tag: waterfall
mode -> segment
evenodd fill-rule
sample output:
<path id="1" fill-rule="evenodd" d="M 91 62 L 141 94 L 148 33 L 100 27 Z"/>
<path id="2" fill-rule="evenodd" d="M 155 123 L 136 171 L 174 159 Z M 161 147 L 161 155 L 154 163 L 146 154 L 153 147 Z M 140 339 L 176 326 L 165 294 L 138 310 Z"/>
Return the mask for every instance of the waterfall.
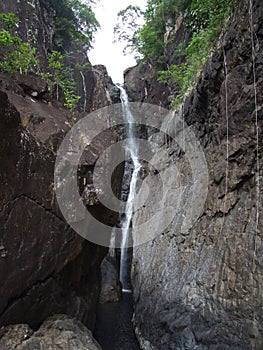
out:
<path id="1" fill-rule="evenodd" d="M 127 245 L 129 238 L 130 228 L 132 224 L 133 204 L 134 199 L 136 195 L 136 185 L 141 167 L 138 157 L 138 144 L 135 137 L 135 121 L 129 106 L 128 96 L 123 86 L 117 86 L 120 90 L 121 94 L 120 96 L 123 109 L 124 120 L 127 124 L 127 144 L 125 148 L 125 152 L 126 160 L 131 159 L 133 164 L 133 170 L 131 178 L 129 192 L 125 208 L 125 215 L 121 222 L 122 235 L 121 246 L 120 271 L 120 280 L 123 287 L 122 292 L 131 292 L 130 279 L 130 265 Z"/>

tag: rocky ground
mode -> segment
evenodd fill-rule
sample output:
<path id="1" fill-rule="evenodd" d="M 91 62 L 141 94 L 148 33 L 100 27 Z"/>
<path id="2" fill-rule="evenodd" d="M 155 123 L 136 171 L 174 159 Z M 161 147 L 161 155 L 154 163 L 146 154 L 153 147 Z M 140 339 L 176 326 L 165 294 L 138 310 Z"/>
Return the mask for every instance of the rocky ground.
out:
<path id="1" fill-rule="evenodd" d="M 23 324 L 5 327 L 2 327 L 0 331 L 0 350 L 13 350 L 15 349 L 20 350 L 57 350 L 61 349 L 66 350 L 101 350 L 100 346 L 93 337 L 91 332 L 80 322 L 77 320 L 64 315 L 58 315 L 47 319 L 39 329 L 35 333 L 28 325 Z"/>

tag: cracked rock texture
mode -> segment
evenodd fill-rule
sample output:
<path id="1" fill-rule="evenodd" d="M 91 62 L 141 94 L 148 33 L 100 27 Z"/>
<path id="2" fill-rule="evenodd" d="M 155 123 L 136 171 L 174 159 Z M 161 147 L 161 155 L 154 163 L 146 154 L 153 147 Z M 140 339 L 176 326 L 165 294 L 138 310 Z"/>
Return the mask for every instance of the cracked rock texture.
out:
<path id="1" fill-rule="evenodd" d="M 0 73 L 0 160 L 1 164 L 0 183 L 0 325 L 20 323 L 27 324 L 35 329 L 50 315 L 63 313 L 76 317 L 91 329 L 94 325 L 96 304 L 99 298 L 101 281 L 100 264 L 107 252 L 107 248 L 93 244 L 76 234 L 66 222 L 59 210 L 54 189 L 54 166 L 58 148 L 70 128 L 87 113 L 112 104 L 120 102 L 119 89 L 115 87 L 104 66 L 91 67 L 85 48 L 70 47 L 69 41 L 63 49 L 71 54 L 65 61 L 65 67 L 73 68 L 77 89 L 77 94 L 81 96 L 78 107 L 78 112 L 71 113 L 63 107 L 65 97 L 62 90 L 58 89 L 58 97 L 56 101 L 51 94 L 47 83 L 32 73 L 25 75 L 16 74 L 10 75 Z M 0 1 L 0 12 L 13 13 L 18 17 L 19 21 L 16 31 L 23 41 L 35 48 L 41 72 L 46 71 L 49 56 L 52 51 L 58 49 L 54 37 L 54 26 L 56 14 L 44 0 L 18 0 L 16 1 Z M 109 129 L 97 136 L 95 124 L 89 131 L 96 136 L 85 150 L 79 164 L 78 181 L 80 196 L 91 214 L 107 225 L 112 226 L 117 222 L 117 214 L 108 210 L 99 202 L 94 187 L 90 182 L 96 161 L 103 151 L 119 139 L 116 131 Z M 117 195 L 120 191 L 122 172 L 120 167 L 115 170 L 112 188 Z M 84 347 L 82 340 L 78 337 L 79 341 L 70 349 L 94 349 L 98 347 Z M 43 348 L 35 340 L 27 344 L 27 349 Z M 99 233 L 87 223 L 87 235 Z M 107 160 L 100 169 L 106 176 Z M 62 342 L 59 348 L 66 348 Z"/>
<path id="2" fill-rule="evenodd" d="M 49 316 L 55 313 L 66 313 L 80 319 L 91 329 L 94 325 L 96 305 L 100 290 L 100 263 L 107 252 L 106 248 L 90 243 L 75 233 L 65 221 L 59 210 L 54 190 L 54 165 L 58 147 L 73 123 L 72 115 L 47 94 L 45 82 L 34 76 L 22 77 L 18 75 L 10 76 L 2 74 L 0 78 L 0 161 L 2 165 L 0 176 L 0 273 L 1 278 L 0 293 L 0 325 L 26 323 L 35 328 Z M 90 146 L 90 150 L 85 151 L 85 161 L 79 165 L 91 173 L 95 163 L 102 150 L 117 140 L 116 132 L 108 130 Z M 109 216 L 96 200 L 89 206 L 99 219 L 112 226 L 117 218 L 113 215 Z M 121 174 L 116 173 L 113 185 L 117 194 L 121 183 Z M 103 102 L 94 98 L 94 108 L 101 107 Z M 80 173 L 80 182 L 87 182 Z M 30 94 L 36 90 L 35 98 Z M 81 116 L 75 113 L 75 119 Z"/>
<path id="3" fill-rule="evenodd" d="M 0 341 L 0 349 L 5 350 L 11 350 L 15 349 L 20 350 L 31 350 L 35 349 L 42 350 L 57 350 L 61 349 L 66 350 L 101 350 L 100 346 L 92 336 L 92 334 L 82 323 L 77 320 L 64 315 L 58 315 L 52 317 L 45 321 L 38 331 L 34 333 L 27 324 L 23 324 L 5 327 L 1 330 Z"/>
<path id="4" fill-rule="evenodd" d="M 171 140 L 164 142 L 163 135 L 153 134 L 151 139 L 167 146 L 167 153 L 164 157 L 160 173 L 164 173 L 172 164 L 176 164 L 182 183 L 187 189 L 178 196 L 179 210 L 174 208 L 174 219 L 155 239 L 134 249 L 132 279 L 134 291 L 135 314 L 134 321 L 140 341 L 144 349 L 173 350 L 261 350 L 263 346 L 263 310 L 262 211 L 262 131 L 263 51 L 263 6 L 261 0 L 253 1 L 253 28 L 255 43 L 255 86 L 253 79 L 253 68 L 249 14 L 249 1 L 243 0 L 237 6 L 227 24 L 226 32 L 219 40 L 217 47 L 210 57 L 199 79 L 195 90 L 189 94 L 183 106 L 182 115 L 186 134 L 186 124 L 192 130 L 199 141 L 206 157 L 209 177 L 208 184 L 208 194 L 205 204 L 193 225 L 187 229 L 182 229 L 183 217 L 191 199 L 193 186 L 198 180 L 199 172 L 192 174 L 184 152 Z M 150 195 L 154 198 L 152 206 L 147 210 L 143 207 L 135 214 L 134 225 L 142 223 L 155 213 L 168 207 L 171 191 L 165 183 L 162 200 L 158 199 L 158 191 L 151 191 Z M 166 128 L 173 137 L 180 132 L 172 122 Z M 155 174 L 153 188 L 157 188 L 161 181 L 161 177 Z M 256 107 L 257 111 L 259 137 L 257 146 L 256 133 Z M 157 220 L 152 227 L 159 227 L 161 220 Z M 255 88 L 257 93 L 257 106 L 255 106 Z M 259 164 L 260 173 L 256 172 Z M 172 174 L 167 180 L 171 181 Z"/>

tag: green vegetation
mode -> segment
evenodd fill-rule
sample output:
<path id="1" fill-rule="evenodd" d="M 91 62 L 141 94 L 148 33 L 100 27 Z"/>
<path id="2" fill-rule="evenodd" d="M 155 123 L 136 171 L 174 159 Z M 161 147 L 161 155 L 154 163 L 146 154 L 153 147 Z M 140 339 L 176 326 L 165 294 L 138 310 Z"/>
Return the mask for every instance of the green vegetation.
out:
<path id="1" fill-rule="evenodd" d="M 35 57 L 36 49 L 30 49 L 30 44 L 22 42 L 22 41 L 17 35 L 13 34 L 18 21 L 14 14 L 6 14 L 0 13 L 0 48 L 1 46 L 0 55 L 0 70 L 7 73 L 12 73 L 19 72 L 22 74 L 34 69 L 37 65 L 37 61 Z"/>
<path id="2" fill-rule="evenodd" d="M 126 43 L 124 50 L 124 54 L 129 52 L 133 52 L 136 45 L 136 35 L 141 27 L 141 22 L 143 14 L 142 10 L 137 6 L 129 5 L 128 7 L 118 13 L 118 21 L 114 29 L 115 42 L 117 41 Z"/>
<path id="3" fill-rule="evenodd" d="M 175 24 L 177 18 L 180 12 L 186 9 L 191 0 L 148 0 L 146 11 L 142 12 L 138 7 L 129 6 L 124 10 L 119 12 L 118 17 L 118 21 L 122 23 L 123 28 L 120 31 L 120 25 L 117 26 L 118 31 L 114 30 L 118 40 L 127 41 L 128 45 L 137 55 L 141 61 L 149 61 L 155 65 L 159 65 L 165 62 L 166 57 L 164 55 L 165 44 L 164 43 L 164 35 L 168 27 L 172 28 Z M 145 24 L 143 25 L 138 25 L 135 20 L 137 18 L 143 17 Z M 124 33 L 129 32 L 132 27 L 133 31 L 132 35 L 125 36 Z"/>
<path id="4" fill-rule="evenodd" d="M 225 21 L 234 5 L 235 0 L 148 0 L 146 9 L 143 15 L 145 24 L 139 27 L 135 27 L 133 34 L 128 40 L 128 45 L 132 47 L 133 51 L 137 52 L 141 61 L 149 62 L 157 69 L 159 76 L 159 82 L 170 83 L 175 83 L 179 89 L 177 97 L 173 102 L 175 107 L 182 102 L 184 96 L 188 89 L 194 85 L 221 31 Z M 174 50 L 174 56 L 180 58 L 181 64 L 168 66 L 165 54 L 166 43 L 164 41 L 164 36 L 167 30 L 174 28 L 177 19 L 182 12 L 184 18 L 184 22 L 190 37 L 189 44 L 181 43 Z M 131 9 L 129 6 L 127 9 L 119 13 L 119 18 L 127 17 L 132 18 L 130 13 Z M 126 23 L 132 23 L 133 22 L 126 19 Z M 121 35 L 125 40 L 125 35 Z M 137 14 L 133 13 L 133 16 Z M 125 32 L 125 29 L 121 32 Z"/>
<path id="5" fill-rule="evenodd" d="M 54 11 L 55 16 L 54 42 L 56 50 L 60 51 L 63 53 L 68 52 L 68 50 L 83 48 L 83 46 L 86 50 L 91 49 L 93 37 L 99 26 L 99 24 L 95 17 L 94 13 L 91 6 L 96 1 L 91 1 L 83 3 L 79 0 L 40 0 L 50 11 Z"/>
<path id="6" fill-rule="evenodd" d="M 74 77 L 74 70 L 87 69 L 89 64 L 78 63 L 73 67 L 70 58 L 71 54 L 75 54 L 79 52 L 84 52 L 90 49 L 94 34 L 99 26 L 91 7 L 94 1 L 87 1 L 83 3 L 79 0 L 40 0 L 41 4 L 46 7 L 49 13 L 53 13 L 54 22 L 55 24 L 53 42 L 55 50 L 49 54 L 47 71 L 40 73 L 39 62 L 37 59 L 37 50 L 34 43 L 23 42 L 16 32 L 16 30 L 19 25 L 19 19 L 12 13 L 6 14 L 0 13 L 0 71 L 7 73 L 16 73 L 25 74 L 30 71 L 35 72 L 49 82 L 51 93 L 55 95 L 58 100 L 59 92 L 62 88 L 65 99 L 65 107 L 72 109 L 76 108 L 80 97 L 76 93 L 76 85 Z"/>
<path id="7" fill-rule="evenodd" d="M 38 74 L 43 78 L 48 81 L 50 89 L 52 94 L 56 94 L 55 95 L 58 101 L 59 97 L 59 91 L 60 87 L 64 92 L 65 100 L 64 106 L 72 110 L 76 107 L 79 100 L 80 96 L 76 95 L 75 90 L 76 92 L 76 83 L 73 77 L 73 68 L 65 67 L 64 60 L 66 56 L 61 53 L 57 51 L 53 51 L 49 58 L 48 63 L 48 72 L 43 74 L 43 73 Z"/>
<path id="8" fill-rule="evenodd" d="M 169 82 L 174 81 L 179 85 L 180 90 L 173 104 L 176 107 L 182 102 L 184 95 L 194 84 L 212 49 L 225 21 L 234 5 L 234 0 L 193 0 L 189 10 L 186 14 L 186 24 L 192 33 L 192 38 L 185 49 L 186 58 L 184 63 L 170 66 L 169 70 L 159 72 L 159 81 L 164 82 Z"/>
<path id="9" fill-rule="evenodd" d="M 155 65 L 160 65 L 164 63 L 166 59 L 164 51 L 165 47 L 164 38 L 165 31 L 169 28 L 173 28 L 178 17 L 181 11 L 185 10 L 190 1 L 188 0 L 148 0 L 147 7 L 144 16 L 146 23 L 136 35 L 135 41 L 137 46 L 136 48 L 145 60 L 149 60 Z"/>

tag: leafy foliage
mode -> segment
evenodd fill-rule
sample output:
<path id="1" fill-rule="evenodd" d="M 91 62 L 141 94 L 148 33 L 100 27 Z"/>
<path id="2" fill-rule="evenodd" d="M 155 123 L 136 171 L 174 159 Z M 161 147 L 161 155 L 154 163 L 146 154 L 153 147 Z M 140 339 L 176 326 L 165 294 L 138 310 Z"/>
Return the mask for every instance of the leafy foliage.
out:
<path id="1" fill-rule="evenodd" d="M 211 50 L 220 31 L 236 0 L 148 0 L 146 9 L 143 13 L 145 24 L 139 27 L 132 26 L 135 11 L 131 12 L 134 7 L 130 6 L 125 10 L 120 12 L 119 15 L 123 22 L 130 23 L 128 27 L 134 29 L 133 35 L 125 35 L 125 28 L 122 30 L 121 35 L 123 39 L 128 41 L 128 46 L 138 53 L 142 60 L 150 62 L 159 72 L 159 81 L 166 83 L 177 83 L 179 90 L 178 95 L 174 103 L 176 105 L 181 102 L 186 91 L 195 84 L 196 79 L 208 57 Z M 184 14 L 184 22 L 191 39 L 188 45 L 182 43 L 178 45 L 174 52 L 174 57 L 180 57 L 181 64 L 168 67 L 165 55 L 165 48 L 164 35 L 166 31 L 173 28 L 180 13 Z M 136 9 L 137 13 L 140 11 Z"/>
<path id="2" fill-rule="evenodd" d="M 13 13 L 8 14 L 0 13 L 0 27 L 1 25 L 0 34 L 0 68 L 3 72 L 10 73 L 20 72 L 21 74 L 26 73 L 39 63 L 35 57 L 36 49 L 31 49 L 29 43 L 24 43 L 18 36 L 14 34 L 14 30 L 18 22 L 18 17 L 17 19 Z"/>
<path id="3" fill-rule="evenodd" d="M 129 5 L 128 7 L 118 13 L 117 17 L 118 21 L 114 29 L 115 42 L 117 41 L 126 43 L 123 53 L 126 54 L 133 51 L 136 44 L 135 39 L 138 32 L 141 28 L 141 24 L 143 13 L 138 6 Z"/>
<path id="4" fill-rule="evenodd" d="M 55 23 L 54 42 L 58 51 L 65 52 L 70 48 L 74 47 L 83 47 L 87 50 L 91 48 L 93 37 L 99 26 L 99 24 L 92 9 L 91 5 L 95 1 L 91 1 L 84 3 L 79 0 L 40 0 L 44 5 L 55 12 Z"/>
<path id="5" fill-rule="evenodd" d="M 128 43 L 127 47 L 133 49 L 142 60 L 150 60 L 153 65 L 165 62 L 164 51 L 165 46 L 164 41 L 164 37 L 167 27 L 173 27 L 180 12 L 184 10 L 190 2 L 192 0 L 148 0 L 146 9 L 143 13 L 139 8 L 130 5 L 124 10 L 119 12 L 118 18 L 119 22 L 122 22 L 122 29 L 117 39 L 126 40 Z M 138 25 L 134 20 L 134 18 L 143 16 L 145 23 L 144 25 Z M 118 24 L 115 28 L 119 29 Z M 125 28 L 125 23 L 128 23 Z"/>
<path id="6" fill-rule="evenodd" d="M 18 18 L 12 13 L 7 14 L 3 13 L 0 13 L 0 22 L 2 29 L 6 30 L 6 31 L 10 32 L 14 30 L 17 24 L 18 20 Z"/>
<path id="7" fill-rule="evenodd" d="M 39 65 L 36 56 L 36 48 L 31 49 L 29 43 L 24 43 L 14 32 L 19 20 L 12 13 L 8 14 L 0 13 L 0 23 L 1 27 L 0 32 L 0 43 L 1 47 L 0 58 L 0 70 L 6 73 L 14 73 L 18 72 L 22 74 L 26 73 Z M 40 75 L 50 82 L 50 87 L 53 92 L 56 88 L 58 99 L 58 91 L 59 87 L 64 90 L 65 98 L 65 106 L 71 109 L 75 108 L 80 97 L 75 94 L 76 85 L 73 79 L 73 69 L 67 68 L 66 69 L 63 61 L 65 57 L 63 54 L 57 51 L 53 51 L 49 58 L 48 67 L 48 72 Z"/>
<path id="8" fill-rule="evenodd" d="M 73 110 L 77 105 L 79 98 L 76 93 L 77 87 L 73 75 L 75 68 L 69 59 L 65 60 L 73 53 L 81 52 L 90 49 L 93 36 L 99 26 L 91 7 L 93 0 L 84 2 L 79 0 L 40 0 L 42 4 L 54 15 L 55 27 L 53 41 L 55 49 L 50 55 L 46 72 L 38 73 L 41 77 L 48 80 L 51 92 L 55 94 L 58 100 L 60 88 L 63 90 L 65 98 L 65 106 Z M 16 32 L 19 22 L 13 13 L 7 14 L 2 13 L 0 16 L 0 70 L 7 73 L 13 73 L 18 72 L 22 74 L 32 71 L 39 71 L 39 63 L 36 57 L 36 48 L 31 48 L 30 44 L 23 42 Z M 87 68 L 82 65 L 82 69 Z"/>
<path id="9" fill-rule="evenodd" d="M 42 78 L 46 79 L 49 83 L 50 88 L 52 93 L 55 93 L 57 99 L 59 99 L 59 87 L 63 90 L 65 98 L 64 106 L 72 110 L 76 108 L 80 97 L 76 95 L 75 90 L 76 92 L 76 84 L 73 78 L 73 69 L 69 68 L 66 68 L 64 63 L 65 55 L 57 51 L 53 51 L 49 58 L 48 73 L 42 74 L 41 75 Z"/>
<path id="10" fill-rule="evenodd" d="M 184 63 L 179 65 L 172 65 L 168 70 L 159 72 L 159 81 L 171 83 L 172 82 L 176 82 L 180 89 L 177 98 L 173 101 L 175 107 L 182 102 L 184 94 L 186 93 L 189 88 L 193 86 L 202 68 L 206 61 L 218 35 L 222 29 L 222 27 L 236 0 L 192 0 L 190 8 L 186 14 L 186 23 L 188 27 L 192 32 L 192 38 L 186 49 L 186 59 Z"/>
<path id="11" fill-rule="evenodd" d="M 163 25 L 165 23 L 159 23 L 159 18 L 157 17 L 150 21 L 145 25 L 142 28 L 137 35 L 135 40 L 136 44 L 136 48 L 145 60 L 149 60 L 155 63 L 161 63 L 164 58 L 164 46 L 165 48 L 163 37 L 164 30 Z"/>

